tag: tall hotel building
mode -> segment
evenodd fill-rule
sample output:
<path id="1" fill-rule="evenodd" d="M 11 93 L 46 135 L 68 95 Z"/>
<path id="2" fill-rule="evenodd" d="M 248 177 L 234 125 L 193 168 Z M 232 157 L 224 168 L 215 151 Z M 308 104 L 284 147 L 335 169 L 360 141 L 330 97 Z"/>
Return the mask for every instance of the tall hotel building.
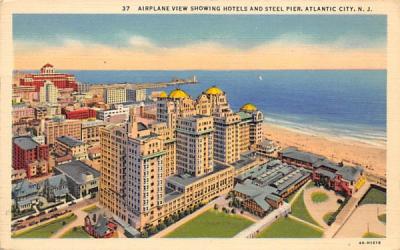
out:
<path id="1" fill-rule="evenodd" d="M 254 105 L 250 107 L 244 106 L 237 114 L 230 109 L 225 93 L 214 86 L 202 93 L 197 99 L 192 99 L 185 91 L 178 89 L 174 90 L 169 94 L 162 92 L 157 101 L 157 117 L 156 121 L 147 126 L 131 117 L 129 122 L 121 125 L 111 125 L 101 129 L 102 166 L 101 170 L 100 201 L 105 207 L 132 226 L 140 230 L 149 225 L 157 225 L 170 216 L 202 203 L 205 203 L 232 190 L 235 167 L 231 164 L 239 160 L 241 153 L 249 150 L 253 144 L 258 142 L 259 129 L 263 118 L 261 112 L 257 111 Z M 248 138 L 239 138 L 244 135 Z"/>
<path id="2" fill-rule="evenodd" d="M 40 103 L 44 103 L 55 104 L 57 103 L 58 94 L 58 90 L 51 81 L 46 80 L 44 83 L 43 87 L 40 87 L 39 95 L 40 97 Z"/>
<path id="3" fill-rule="evenodd" d="M 115 104 L 122 103 L 126 102 L 126 89 L 124 88 L 105 88 L 104 91 L 103 95 L 104 99 L 104 102 L 108 104 Z"/>
<path id="4" fill-rule="evenodd" d="M 109 210 L 123 220 L 126 220 L 126 216 L 124 198 L 124 183 L 127 181 L 124 176 L 125 174 L 125 156 L 127 140 L 127 129 L 125 124 L 121 125 L 109 125 L 100 129 L 101 163 L 100 194 L 100 203 Z"/>

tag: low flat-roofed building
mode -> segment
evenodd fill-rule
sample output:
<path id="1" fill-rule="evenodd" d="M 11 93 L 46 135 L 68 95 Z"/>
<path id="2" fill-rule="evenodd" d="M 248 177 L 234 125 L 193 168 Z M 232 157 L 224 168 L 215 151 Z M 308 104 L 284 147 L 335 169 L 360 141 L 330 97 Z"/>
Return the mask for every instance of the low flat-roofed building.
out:
<path id="1" fill-rule="evenodd" d="M 269 156 L 275 152 L 277 148 L 273 141 L 263 138 L 259 143 L 255 144 L 255 150 L 260 154 L 264 156 Z"/>
<path id="2" fill-rule="evenodd" d="M 142 215 L 141 221 L 134 225 L 137 228 L 143 228 L 147 223 L 156 225 L 172 214 L 176 214 L 184 211 L 189 208 L 197 205 L 206 203 L 217 197 L 227 193 L 232 190 L 233 184 L 233 178 L 234 170 L 232 166 L 220 164 L 215 162 L 213 171 L 202 176 L 194 176 L 187 174 L 169 176 L 166 179 L 165 196 L 163 205 L 160 211 L 157 207 L 150 211 L 148 215 Z"/>
<path id="3" fill-rule="evenodd" d="M 300 151 L 295 147 L 289 147 L 279 152 L 278 151 L 278 156 L 282 161 L 283 162 L 308 169 L 312 170 L 313 169 L 313 165 L 325 159 L 325 157 L 323 156 L 307 152 L 301 151 Z"/>
<path id="4" fill-rule="evenodd" d="M 57 154 L 61 156 L 69 154 L 73 156 L 75 159 L 79 160 L 83 160 L 87 158 L 87 147 L 85 143 L 80 140 L 74 138 L 69 136 L 59 136 L 61 137 L 57 137 L 55 144 Z"/>
<path id="5" fill-rule="evenodd" d="M 92 168 L 86 164 L 77 160 L 75 160 L 68 163 L 62 164 L 55 167 L 55 172 L 59 174 L 63 174 L 66 176 L 69 190 L 72 195 L 76 198 L 84 197 L 88 195 L 98 193 L 98 186 L 99 182 L 100 172 Z"/>
<path id="6" fill-rule="evenodd" d="M 237 176 L 242 174 L 250 170 L 267 162 L 269 160 L 267 159 L 259 156 L 254 152 L 256 151 L 249 151 L 241 153 L 239 160 L 230 164 L 231 165 L 235 168 L 235 174 L 233 175 Z"/>
<path id="7" fill-rule="evenodd" d="M 258 216 L 262 217 L 282 204 L 284 199 L 302 186 L 310 179 L 311 171 L 286 164 L 278 160 L 272 160 L 265 164 L 244 173 L 236 177 L 237 182 L 233 190 L 236 197 L 238 197 L 243 207 Z"/>
<path id="8" fill-rule="evenodd" d="M 356 192 L 365 184 L 366 180 L 363 174 L 363 168 L 359 166 L 345 166 L 341 163 L 335 163 L 322 156 L 307 152 L 301 151 L 294 147 L 289 147 L 278 153 L 279 158 L 284 162 L 300 167 L 304 167 L 313 171 L 312 177 L 313 181 L 326 187 L 332 189 L 336 192 L 341 193 L 346 196 L 350 196 L 355 192 Z"/>

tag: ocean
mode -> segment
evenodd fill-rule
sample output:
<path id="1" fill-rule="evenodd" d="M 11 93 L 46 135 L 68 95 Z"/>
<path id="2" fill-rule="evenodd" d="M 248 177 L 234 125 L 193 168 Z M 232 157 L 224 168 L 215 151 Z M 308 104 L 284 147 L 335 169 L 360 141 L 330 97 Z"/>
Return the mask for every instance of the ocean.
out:
<path id="1" fill-rule="evenodd" d="M 66 71 L 75 75 L 79 81 L 89 83 L 126 82 L 169 82 L 173 77 L 182 78 L 190 78 L 195 74 L 200 84 L 190 85 L 180 85 L 179 87 L 189 93 L 192 97 L 196 97 L 204 90 L 213 85 L 219 86 L 226 93 L 232 109 L 237 110 L 244 104 L 250 102 L 256 105 L 265 115 L 265 122 L 301 131 L 305 133 L 334 135 L 336 137 L 350 138 L 366 142 L 386 144 L 386 70 L 282 70 L 278 71 L 272 70 L 256 71 Z M 169 87 L 161 90 L 169 91 L 176 87 Z"/>

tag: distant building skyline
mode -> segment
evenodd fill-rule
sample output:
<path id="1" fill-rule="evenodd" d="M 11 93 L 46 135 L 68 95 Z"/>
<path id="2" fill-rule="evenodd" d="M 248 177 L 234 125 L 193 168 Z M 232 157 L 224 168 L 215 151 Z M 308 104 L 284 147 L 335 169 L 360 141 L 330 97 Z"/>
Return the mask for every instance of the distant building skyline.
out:
<path id="1" fill-rule="evenodd" d="M 331 15 L 327 16 L 309 15 L 176 15 L 90 15 L 56 14 L 46 15 L 18 14 L 13 16 L 13 36 L 15 48 L 15 68 L 20 70 L 37 68 L 49 61 L 57 65 L 59 69 L 104 70 L 216 70 L 284 69 L 386 69 L 386 60 L 387 18 L 383 15 Z"/>

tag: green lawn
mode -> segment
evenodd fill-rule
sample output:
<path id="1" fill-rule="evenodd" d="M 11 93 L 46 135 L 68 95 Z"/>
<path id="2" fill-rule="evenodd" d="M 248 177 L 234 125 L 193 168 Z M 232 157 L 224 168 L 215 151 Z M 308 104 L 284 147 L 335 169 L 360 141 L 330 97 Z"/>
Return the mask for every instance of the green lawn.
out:
<path id="1" fill-rule="evenodd" d="M 313 187 L 317 187 L 313 181 L 310 182 L 310 184 L 309 182 L 305 188 L 308 189 Z"/>
<path id="2" fill-rule="evenodd" d="M 380 221 L 386 224 L 386 213 L 384 214 L 382 214 L 378 216 L 379 221 Z"/>
<path id="3" fill-rule="evenodd" d="M 293 203 L 291 208 L 292 210 L 291 214 L 296 217 L 311 223 L 316 225 L 319 226 L 319 224 L 312 218 L 307 209 L 304 202 L 304 191 L 302 191 L 302 192 Z"/>
<path id="4" fill-rule="evenodd" d="M 361 237 L 366 238 L 385 238 L 385 236 L 371 232 L 367 232 Z"/>
<path id="5" fill-rule="evenodd" d="M 327 213 L 323 216 L 324 223 L 325 222 L 327 225 L 328 223 L 328 221 L 331 216 L 332 215 L 336 212 L 329 212 Z"/>
<path id="6" fill-rule="evenodd" d="M 253 222 L 239 215 L 228 214 L 211 209 L 184 224 L 179 227 L 174 231 L 167 235 L 166 238 L 199 238 L 203 237 L 216 238 L 227 238 L 232 237 L 244 229 L 253 224 Z"/>
<path id="7" fill-rule="evenodd" d="M 367 204 L 386 204 L 386 192 L 380 190 L 376 188 L 371 188 L 367 193 L 360 203 L 360 205 Z"/>
<path id="8" fill-rule="evenodd" d="M 70 214 L 70 215 L 51 221 L 39 226 L 29 229 L 18 234 L 11 236 L 14 238 L 48 238 L 50 237 L 59 230 L 69 223 L 75 220 L 78 217 L 74 214 Z M 63 223 L 64 222 L 67 224 L 63 225 Z"/>
<path id="9" fill-rule="evenodd" d="M 100 209 L 95 205 L 93 205 L 88 207 L 82 210 L 85 212 L 90 213 L 94 211 Z"/>
<path id="10" fill-rule="evenodd" d="M 61 238 L 91 238 L 91 236 L 82 228 L 84 227 L 75 227 L 75 231 L 74 228 L 71 229 L 64 234 L 63 234 Z"/>
<path id="11" fill-rule="evenodd" d="M 311 193 L 311 198 L 314 203 L 318 203 L 325 202 L 327 199 L 328 201 L 328 195 L 323 192 L 319 191 L 318 191 Z"/>
<path id="12" fill-rule="evenodd" d="M 299 222 L 290 218 L 280 218 L 275 222 L 257 235 L 257 238 L 322 238 L 323 232 L 319 230 L 313 228 L 301 222 Z"/>
<path id="13" fill-rule="evenodd" d="M 297 190 L 291 194 L 286 198 L 288 201 L 288 203 L 290 203 L 298 192 L 300 191 L 298 190 Z"/>

